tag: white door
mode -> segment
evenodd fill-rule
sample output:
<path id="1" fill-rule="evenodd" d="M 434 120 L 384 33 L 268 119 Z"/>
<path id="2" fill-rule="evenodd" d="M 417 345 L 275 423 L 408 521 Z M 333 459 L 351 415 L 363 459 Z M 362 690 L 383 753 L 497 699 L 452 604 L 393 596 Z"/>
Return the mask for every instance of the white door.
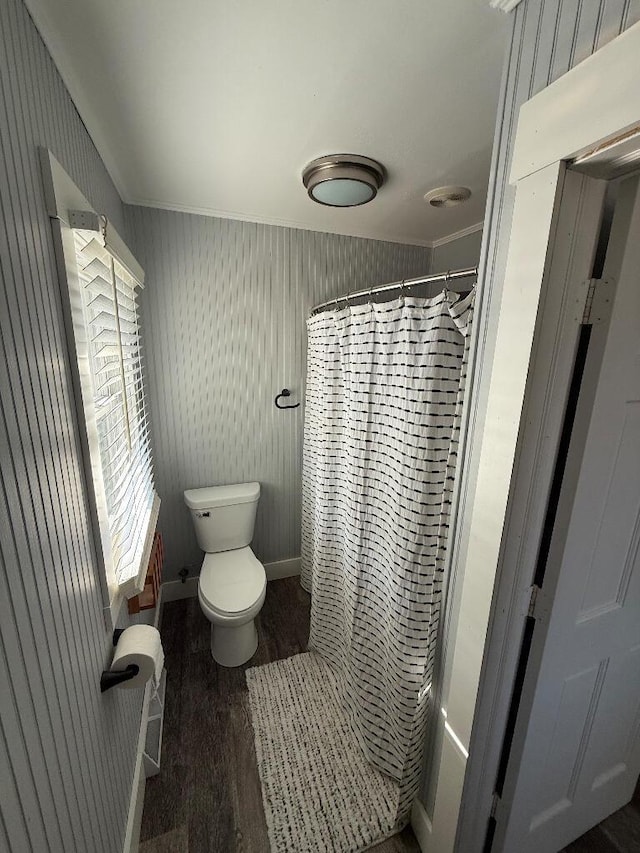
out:
<path id="1" fill-rule="evenodd" d="M 492 850 L 508 853 L 555 853 L 630 800 L 640 771 L 640 201 L 636 178 L 623 184 L 614 219 L 604 276 L 617 279 L 609 327 L 594 325 L 575 419 L 542 589 L 548 612 L 536 622 L 502 795 L 496 814 L 496 828 Z"/>

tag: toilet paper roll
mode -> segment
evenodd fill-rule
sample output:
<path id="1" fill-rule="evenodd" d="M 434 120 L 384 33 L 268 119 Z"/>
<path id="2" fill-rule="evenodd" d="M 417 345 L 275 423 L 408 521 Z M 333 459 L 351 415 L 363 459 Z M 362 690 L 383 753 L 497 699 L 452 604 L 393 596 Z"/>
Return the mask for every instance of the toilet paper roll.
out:
<path id="1" fill-rule="evenodd" d="M 122 689 L 134 689 L 143 687 L 153 675 L 158 682 L 164 663 L 164 654 L 159 633 L 157 629 L 149 625 L 140 624 L 127 627 L 119 638 L 111 665 L 111 671 L 124 671 L 128 665 L 134 664 L 139 667 L 138 674 L 132 678 L 117 685 Z"/>

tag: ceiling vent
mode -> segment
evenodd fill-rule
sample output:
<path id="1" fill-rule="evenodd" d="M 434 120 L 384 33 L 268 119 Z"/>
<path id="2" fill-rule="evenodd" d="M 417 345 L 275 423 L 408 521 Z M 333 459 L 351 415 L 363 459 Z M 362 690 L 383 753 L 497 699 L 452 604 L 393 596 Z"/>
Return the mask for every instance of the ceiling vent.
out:
<path id="1" fill-rule="evenodd" d="M 432 190 L 425 195 L 424 199 L 427 203 L 436 208 L 448 208 L 453 207 L 466 201 L 471 197 L 471 189 L 461 186 L 446 186 Z"/>

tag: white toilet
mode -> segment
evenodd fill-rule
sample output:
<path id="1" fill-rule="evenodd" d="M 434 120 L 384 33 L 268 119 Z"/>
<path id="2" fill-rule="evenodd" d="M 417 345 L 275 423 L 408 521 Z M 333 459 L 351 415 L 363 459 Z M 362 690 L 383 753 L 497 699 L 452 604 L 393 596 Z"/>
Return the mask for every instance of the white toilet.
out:
<path id="1" fill-rule="evenodd" d="M 227 667 L 239 666 L 249 660 L 257 650 L 258 638 L 254 621 L 264 602 L 266 591 L 266 577 L 264 568 L 248 546 L 253 538 L 255 518 L 260 492 L 260 483 L 251 483 L 193 489 L 184 492 L 184 499 L 191 513 L 199 546 L 205 553 L 198 584 L 198 597 L 203 612 L 211 624 L 211 653 L 216 662 Z"/>

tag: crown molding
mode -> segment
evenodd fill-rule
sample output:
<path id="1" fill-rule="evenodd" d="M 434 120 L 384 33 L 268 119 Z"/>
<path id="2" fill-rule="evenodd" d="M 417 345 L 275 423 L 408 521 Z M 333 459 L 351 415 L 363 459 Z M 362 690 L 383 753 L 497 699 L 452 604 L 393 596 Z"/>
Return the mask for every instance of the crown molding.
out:
<path id="1" fill-rule="evenodd" d="M 490 0 L 491 7 L 498 9 L 506 13 L 511 12 L 522 0 Z"/>
<path id="2" fill-rule="evenodd" d="M 273 217 L 263 217 L 256 214 L 246 214 L 238 212 L 206 207 L 183 205 L 176 203 L 166 203 L 153 199 L 139 199 L 134 198 L 124 200 L 127 205 L 156 209 L 165 211 L 259 224 L 340 236 L 344 236 L 381 242 L 387 242 L 423 248 L 433 249 L 482 230 L 484 220 L 448 235 L 432 240 L 421 240 L 395 235 L 374 235 L 353 229 L 346 231 L 330 231 L 325 228 L 316 227 L 295 221 Z"/>
<path id="3" fill-rule="evenodd" d="M 345 231 L 330 231 L 326 229 L 303 224 L 299 222 L 273 217 L 262 217 L 255 214 L 246 214 L 237 212 L 206 207 L 183 205 L 176 203 L 166 203 L 153 199 L 122 199 L 128 205 L 155 209 L 165 211 L 259 224 L 340 236 L 344 236 L 381 242 L 395 243 L 410 246 L 433 249 L 482 230 L 484 220 L 448 235 L 432 240 L 419 240 L 396 235 L 373 235 L 369 233 L 360 232 L 356 229 Z"/>
<path id="4" fill-rule="evenodd" d="M 158 209 L 166 211 L 196 215 L 286 228 L 369 240 L 377 242 L 386 242 L 422 248 L 433 248 L 433 240 L 421 240 L 400 235 L 385 234 L 375 235 L 370 232 L 366 233 L 355 229 L 336 231 L 299 222 L 275 217 L 266 217 L 251 213 L 247 214 L 238 212 L 206 207 L 202 207 L 161 202 L 153 199 L 135 198 L 124 200 L 127 205 Z"/>
<path id="5" fill-rule="evenodd" d="M 431 241 L 430 247 L 434 249 L 482 230 L 484 225 L 484 221 L 480 221 L 480 222 L 441 238 Z"/>

